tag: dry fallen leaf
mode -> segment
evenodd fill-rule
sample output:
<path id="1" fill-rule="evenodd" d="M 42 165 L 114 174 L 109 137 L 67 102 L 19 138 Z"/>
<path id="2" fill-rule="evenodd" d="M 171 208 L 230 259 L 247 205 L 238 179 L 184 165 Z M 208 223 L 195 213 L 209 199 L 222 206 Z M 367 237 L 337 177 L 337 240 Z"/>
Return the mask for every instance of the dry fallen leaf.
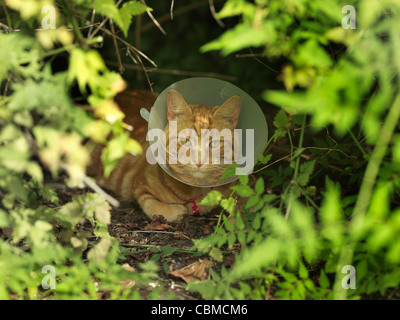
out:
<path id="1" fill-rule="evenodd" d="M 169 274 L 175 277 L 183 279 L 187 284 L 191 281 L 196 280 L 205 280 L 207 277 L 208 270 L 210 262 L 208 259 L 202 260 L 201 259 L 183 268 L 173 271 L 169 271 Z"/>

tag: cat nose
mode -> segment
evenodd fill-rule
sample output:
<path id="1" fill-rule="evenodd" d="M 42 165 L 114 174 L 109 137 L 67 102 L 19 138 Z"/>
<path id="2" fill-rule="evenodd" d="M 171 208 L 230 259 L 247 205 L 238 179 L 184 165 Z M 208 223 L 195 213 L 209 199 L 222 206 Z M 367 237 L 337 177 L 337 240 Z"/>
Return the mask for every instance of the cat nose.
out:
<path id="1" fill-rule="evenodd" d="M 197 167 L 199 168 L 203 165 L 200 163 L 196 164 Z"/>

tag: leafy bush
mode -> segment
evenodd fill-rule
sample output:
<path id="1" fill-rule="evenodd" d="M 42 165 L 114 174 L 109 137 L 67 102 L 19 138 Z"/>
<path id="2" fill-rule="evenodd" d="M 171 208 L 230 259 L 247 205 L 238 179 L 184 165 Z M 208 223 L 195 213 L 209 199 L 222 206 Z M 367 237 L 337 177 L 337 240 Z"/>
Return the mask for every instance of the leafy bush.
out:
<path id="1" fill-rule="evenodd" d="M 200 291 L 206 298 L 268 298 L 272 283 L 277 286 L 276 296 L 287 299 L 332 299 L 355 298 L 378 291 L 383 297 L 388 288 L 398 288 L 400 253 L 398 209 L 399 189 L 399 145 L 398 140 L 400 108 L 396 36 L 400 7 L 395 1 L 357 1 L 357 29 L 343 29 L 340 24 L 345 15 L 341 15 L 342 1 L 261 1 L 229 0 L 218 14 L 219 18 L 241 16 L 240 22 L 217 39 L 203 46 L 202 51 L 219 50 L 226 55 L 247 47 L 260 48 L 263 56 L 270 58 L 283 57 L 287 60 L 281 74 L 286 91 L 266 91 L 263 98 L 283 108 L 275 117 L 275 133 L 271 141 L 286 135 L 291 145 L 290 166 L 280 165 L 277 170 L 262 170 L 274 193 L 264 193 L 263 180 L 259 177 L 253 192 L 246 181 L 233 189 L 238 196 L 250 197 L 246 205 L 254 211 L 240 212 L 230 211 L 233 222 L 223 216 L 223 225 L 218 226 L 214 235 L 196 242 L 197 249 L 213 256 L 225 244 L 231 249 L 238 240 L 241 246 L 233 266 L 218 273 L 213 272 L 209 281 L 189 284 L 189 288 Z M 310 124 L 314 133 L 330 125 L 344 143 L 338 145 L 329 133 L 325 141 L 314 137 L 317 147 L 304 147 L 303 140 L 306 123 L 305 113 L 310 115 Z M 346 290 L 342 285 L 348 264 L 356 270 L 356 288 Z M 325 184 L 317 189 L 315 177 L 326 173 Z M 301 129 L 297 147 L 293 144 L 293 134 L 297 129 Z M 343 177 L 334 177 L 329 172 L 331 166 Z M 216 204 L 218 195 L 203 201 Z M 262 156 L 259 160 L 265 164 L 271 157 Z M 332 47 L 341 49 L 339 54 L 334 54 Z M 353 130 L 358 130 L 361 140 L 354 135 Z M 346 182 L 345 174 L 353 176 Z"/>
<path id="2" fill-rule="evenodd" d="M 249 53 L 270 70 L 269 63 L 277 61 L 282 65 L 278 78 L 283 82 L 284 90 L 266 90 L 262 95 L 265 100 L 281 108 L 273 118 L 274 132 L 256 166 L 257 178 L 254 185 L 247 176 L 241 176 L 230 197 L 224 198 L 216 191 L 211 191 L 203 200 L 203 204 L 219 204 L 223 209 L 214 233 L 202 239 L 194 240 L 194 247 L 184 253 L 207 256 L 219 264 L 210 270 L 208 280 L 190 282 L 187 287 L 209 299 L 260 299 L 276 297 L 283 299 L 356 299 L 374 294 L 386 295 L 389 289 L 400 287 L 400 243 L 397 239 L 400 231 L 399 190 L 400 139 L 399 128 L 400 107 L 398 75 L 400 68 L 397 57 L 400 4 L 394 0 L 327 1 L 319 0 L 226 0 L 216 17 L 234 24 L 218 38 L 200 47 L 202 52 L 217 50 L 227 59 L 234 53 Z M 140 288 L 156 277 L 159 267 L 154 261 L 179 250 L 169 246 L 154 249 L 158 256 L 142 265 L 136 272 L 121 266 L 124 251 L 109 233 L 110 205 L 98 195 L 84 190 L 70 199 L 60 198 L 53 186 L 44 183 L 46 175 L 66 177 L 67 187 L 96 187 L 85 174 L 91 148 L 89 141 L 106 143 L 106 137 L 113 133 L 102 155 L 107 175 L 126 152 L 141 153 L 141 148 L 124 129 L 123 116 L 113 101 L 114 96 L 125 88 L 125 82 L 118 73 L 108 70 L 97 48 L 104 42 L 98 34 L 104 20 L 127 36 L 132 18 L 152 9 L 138 1 L 93 0 L 89 1 L 8 0 L 0 2 L 3 10 L 0 38 L 0 208 L 0 298 L 25 299 L 62 298 L 144 298 Z M 42 7 L 50 4 L 57 8 L 57 29 L 35 30 L 43 21 Z M 342 6 L 356 5 L 357 29 L 342 29 Z M 45 265 L 55 268 L 57 291 L 51 292 L 42 290 Z M 354 266 L 356 273 L 356 288 L 344 289 L 347 266 Z M 280 141 L 288 141 L 289 153 L 279 159 L 273 152 Z M 132 46 L 127 46 L 127 55 L 139 62 L 149 57 Z M 248 198 L 241 213 L 235 209 L 236 198 Z M 69 65 L 60 71 L 54 61 L 66 58 Z M 81 95 L 90 107 L 76 104 Z M 161 298 L 156 289 L 149 297 Z M 234 170 L 227 170 L 224 176 L 229 176 Z"/>
<path id="3" fill-rule="evenodd" d="M 132 17 L 146 11 L 147 7 L 136 1 L 127 2 L 118 10 L 113 1 L 30 1 L 10 0 L 2 3 L 7 22 L 0 36 L 0 79 L 3 94 L 0 99 L 0 193 L 1 197 L 0 218 L 0 298 L 84 298 L 98 299 L 100 294 L 105 294 L 112 298 L 140 298 L 137 288 L 154 278 L 158 267 L 150 262 L 143 265 L 143 272 L 133 272 L 116 263 L 123 258 L 117 240 L 110 236 L 106 225 L 110 223 L 110 205 L 97 194 L 89 193 L 74 196 L 70 202 L 59 198 L 54 188 L 43 183 L 44 177 L 43 167 L 47 167 L 55 178 L 64 171 L 68 174 L 67 183 L 69 187 L 81 187 L 94 184 L 85 174 L 90 152 L 89 145 L 84 145 L 85 138 L 102 143 L 111 131 L 114 135 L 103 156 L 107 174 L 127 150 L 135 154 L 141 152 L 141 146 L 135 141 L 131 140 L 123 128 L 123 115 L 113 102 L 113 97 L 125 88 L 125 83 L 119 74 L 108 70 L 98 52 L 90 47 L 103 41 L 102 37 L 83 38 L 77 19 L 82 19 L 94 10 L 114 20 L 126 35 Z M 60 9 L 57 13 L 57 29 L 31 31 L 45 18 L 41 13 L 42 7 L 49 5 Z M 41 272 L 44 266 L 54 267 L 56 280 L 56 295 L 40 289 L 45 275 Z M 94 116 L 83 108 L 74 104 L 71 92 L 76 84 L 91 105 Z M 69 69 L 53 72 L 52 61 L 61 53 L 68 53 Z M 85 223 L 90 223 L 93 233 L 84 230 Z M 137 282 L 136 287 L 126 285 L 126 281 Z M 68 31 L 70 25 L 74 32 Z"/>

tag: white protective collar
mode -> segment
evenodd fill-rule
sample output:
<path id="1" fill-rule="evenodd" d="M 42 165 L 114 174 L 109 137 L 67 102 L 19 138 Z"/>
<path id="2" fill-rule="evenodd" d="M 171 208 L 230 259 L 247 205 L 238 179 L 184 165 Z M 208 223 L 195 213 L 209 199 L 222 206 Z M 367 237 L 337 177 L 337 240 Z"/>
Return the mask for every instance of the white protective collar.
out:
<path id="1" fill-rule="evenodd" d="M 180 93 L 187 103 L 192 104 L 200 104 L 208 106 L 213 106 L 220 105 L 232 96 L 237 95 L 241 97 L 242 103 L 238 121 L 237 129 L 241 129 L 242 134 L 241 143 L 242 156 L 236 161 L 243 170 L 242 174 L 250 174 L 259 156 L 263 151 L 268 139 L 268 129 L 266 120 L 263 112 L 255 100 L 245 92 L 231 83 L 214 78 L 196 77 L 179 81 L 167 87 L 158 97 L 149 113 L 144 109 L 141 110 L 141 114 L 144 119 L 148 121 L 148 130 L 157 129 L 163 130 L 168 123 L 167 118 L 167 100 L 169 89 L 175 89 Z M 237 179 L 237 176 L 222 179 L 217 183 L 212 186 L 208 184 L 200 185 L 194 185 L 180 180 L 174 174 L 167 164 L 159 163 L 163 170 L 172 177 L 184 183 L 197 187 L 213 187 L 229 183 Z M 246 143 L 251 135 L 246 129 L 254 129 L 254 148 L 246 149 Z M 253 159 L 251 164 L 243 159 Z M 150 141 L 151 145 L 157 141 Z"/>

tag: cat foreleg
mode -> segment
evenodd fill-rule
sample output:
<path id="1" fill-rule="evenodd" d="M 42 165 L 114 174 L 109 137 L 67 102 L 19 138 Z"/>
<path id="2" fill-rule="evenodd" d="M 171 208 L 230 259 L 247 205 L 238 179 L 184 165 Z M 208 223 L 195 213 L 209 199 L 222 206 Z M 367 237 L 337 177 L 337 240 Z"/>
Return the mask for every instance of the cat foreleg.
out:
<path id="1" fill-rule="evenodd" d="M 161 215 L 169 222 L 173 222 L 181 220 L 185 214 L 189 213 L 188 212 L 187 208 L 183 205 L 174 204 L 170 204 L 162 202 L 157 199 L 152 195 L 148 193 L 140 195 L 137 199 L 138 203 L 146 214 L 151 218 L 157 215 Z"/>

